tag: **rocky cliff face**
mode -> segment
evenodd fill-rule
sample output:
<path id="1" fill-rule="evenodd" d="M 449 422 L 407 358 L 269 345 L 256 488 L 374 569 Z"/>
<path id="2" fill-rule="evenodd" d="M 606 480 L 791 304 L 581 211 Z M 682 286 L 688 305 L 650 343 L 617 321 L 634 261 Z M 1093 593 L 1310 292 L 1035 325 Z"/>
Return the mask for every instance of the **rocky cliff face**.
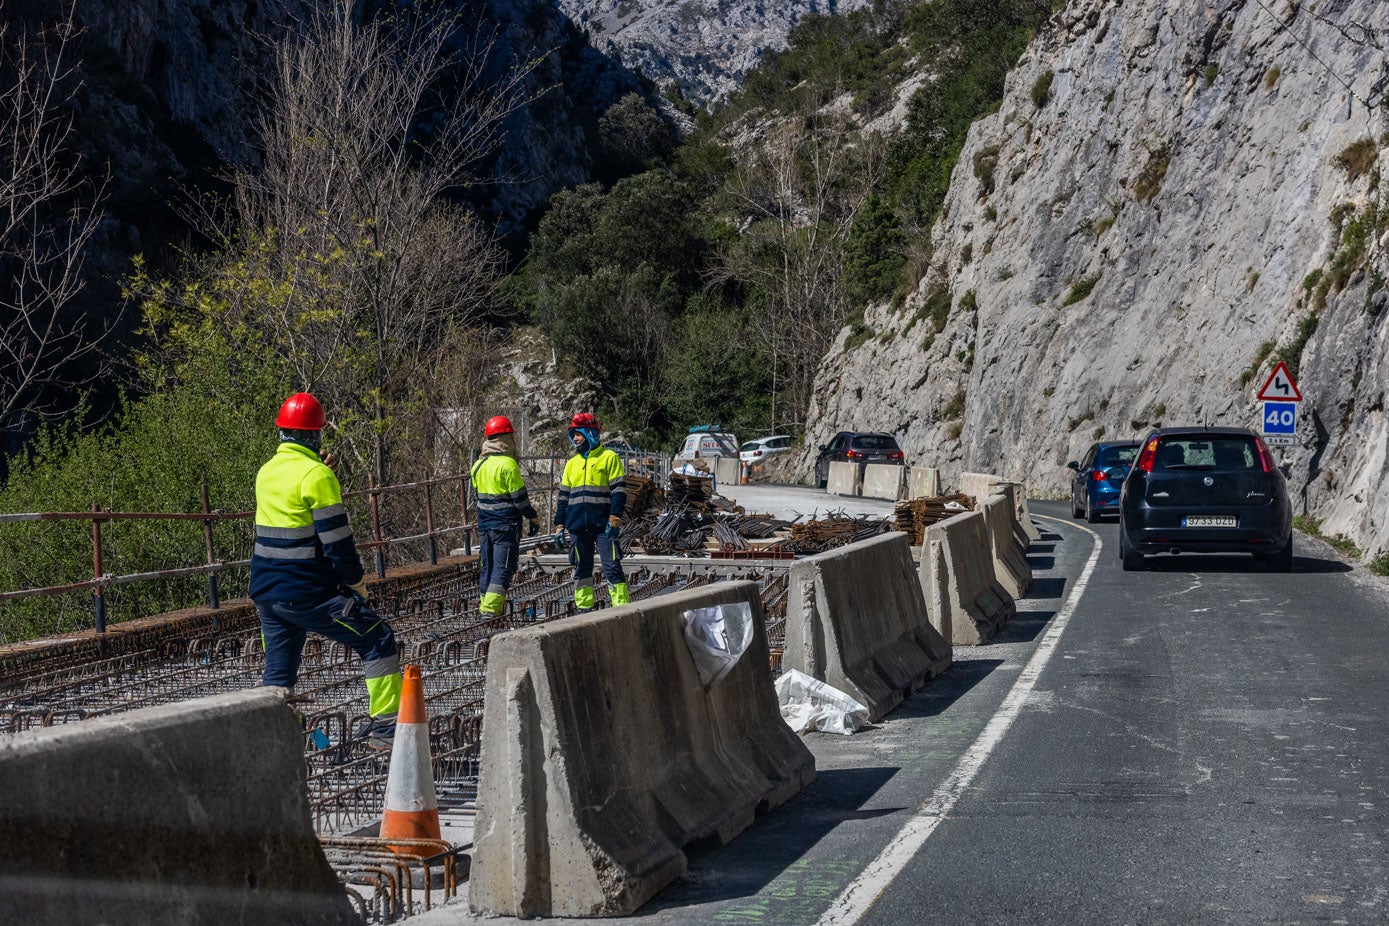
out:
<path id="1" fill-rule="evenodd" d="M 659 82 L 674 83 L 687 98 L 707 106 L 738 87 L 740 77 L 755 65 L 764 48 L 784 49 L 787 34 L 807 13 L 841 14 L 871 5 L 871 0 L 785 0 L 781 2 L 748 2 L 744 0 L 688 0 L 679 4 L 663 0 L 560 0 L 560 7 L 589 34 L 594 45 L 622 58 L 628 65 Z"/>
<path id="2" fill-rule="evenodd" d="M 1304 396 L 1297 446 L 1285 452 L 1298 504 L 1372 553 L 1389 549 L 1389 427 L 1383 408 L 1389 373 L 1382 245 L 1386 222 L 1380 187 L 1384 55 L 1360 26 L 1384 29 L 1384 10 L 1378 0 L 1348 0 L 1311 7 L 1286 1 L 1076 0 L 1049 22 L 1010 77 L 1002 108 L 974 125 L 954 174 L 950 194 L 933 234 L 933 268 L 900 308 L 873 306 L 865 318 L 872 336 L 850 348 L 843 333 L 821 369 L 810 419 L 809 447 L 840 429 L 879 429 L 896 433 L 910 458 L 960 470 L 993 470 L 1028 481 L 1035 492 L 1061 493 L 1069 473 L 1063 467 L 1097 438 L 1139 438 L 1149 425 L 1199 423 L 1258 426 L 1255 393 L 1280 355 L 1296 363 Z"/>

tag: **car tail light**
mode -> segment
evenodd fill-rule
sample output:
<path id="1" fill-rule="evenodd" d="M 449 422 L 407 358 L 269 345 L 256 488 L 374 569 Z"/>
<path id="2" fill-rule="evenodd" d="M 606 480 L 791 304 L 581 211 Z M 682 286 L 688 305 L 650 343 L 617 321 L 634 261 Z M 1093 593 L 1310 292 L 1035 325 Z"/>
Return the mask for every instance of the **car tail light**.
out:
<path id="1" fill-rule="evenodd" d="M 761 449 L 753 451 L 753 456 L 755 457 L 760 457 L 763 453 Z"/>
<path id="2" fill-rule="evenodd" d="M 900 451 L 896 451 L 898 452 L 893 452 L 888 455 L 889 459 L 894 460 L 900 460 L 904 458 L 904 453 Z"/>
<path id="3" fill-rule="evenodd" d="M 1154 437 L 1145 445 L 1139 457 L 1136 465 L 1139 470 L 1150 473 L 1152 472 L 1155 464 L 1156 452 L 1158 444 L 1158 438 Z"/>
<path id="4" fill-rule="evenodd" d="M 1092 476 L 1093 480 L 1099 482 L 1108 480 L 1108 473 L 1103 470 L 1094 470 Z"/>
<path id="5" fill-rule="evenodd" d="M 1256 437 L 1256 444 L 1258 449 L 1261 465 L 1264 473 L 1272 473 L 1276 468 L 1275 462 L 1272 457 L 1270 452 L 1262 439 Z"/>
<path id="6" fill-rule="evenodd" d="M 846 452 L 846 459 L 856 459 L 861 458 L 866 456 L 866 454 L 851 450 Z"/>

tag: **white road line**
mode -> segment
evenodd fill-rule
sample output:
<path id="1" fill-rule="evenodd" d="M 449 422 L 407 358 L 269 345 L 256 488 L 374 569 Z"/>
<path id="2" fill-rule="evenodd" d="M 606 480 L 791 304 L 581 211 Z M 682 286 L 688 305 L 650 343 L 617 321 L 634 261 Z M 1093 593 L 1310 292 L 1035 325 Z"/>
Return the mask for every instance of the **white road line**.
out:
<path id="1" fill-rule="evenodd" d="M 1042 515 L 1032 515 L 1083 530 L 1094 537 L 1094 548 L 1071 592 L 1002 705 L 941 785 L 917 810 L 883 850 L 820 917 L 816 926 L 849 926 L 858 922 L 948 815 L 1013 723 L 1052 655 L 1086 587 L 1104 545 L 1096 533 L 1080 525 Z"/>

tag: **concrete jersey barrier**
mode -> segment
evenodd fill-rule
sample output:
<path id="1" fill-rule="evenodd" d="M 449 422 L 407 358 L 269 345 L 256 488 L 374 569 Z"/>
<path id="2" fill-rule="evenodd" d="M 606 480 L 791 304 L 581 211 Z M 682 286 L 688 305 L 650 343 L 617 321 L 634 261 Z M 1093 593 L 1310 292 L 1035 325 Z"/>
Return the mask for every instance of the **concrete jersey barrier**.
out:
<path id="1" fill-rule="evenodd" d="M 1017 539 L 1015 531 L 1015 516 L 1008 494 L 991 494 L 981 502 L 978 509 L 983 513 L 987 527 L 995 574 L 1001 586 L 1015 599 L 1022 598 L 1031 584 L 1032 574 L 1023 547 Z"/>
<path id="2" fill-rule="evenodd" d="M 910 471 L 908 485 L 907 498 L 911 499 L 922 498 L 933 498 L 942 495 L 942 490 L 939 469 L 933 467 L 913 466 Z"/>
<path id="3" fill-rule="evenodd" d="M 946 639 L 957 645 L 979 645 L 989 642 L 1001 626 L 1016 615 L 1015 600 L 996 580 L 984 513 L 976 511 L 963 513 L 927 527 L 920 566 L 920 580 L 932 623 Z"/>
<path id="4" fill-rule="evenodd" d="M 894 501 L 904 498 L 906 483 L 906 467 L 901 465 L 883 464 L 867 464 L 864 469 L 861 493 L 863 497 L 888 499 Z"/>
<path id="5" fill-rule="evenodd" d="M 857 464 L 840 461 L 831 461 L 828 466 L 826 489 L 827 494 L 843 496 L 857 496 L 861 494 L 862 480 L 862 467 Z"/>
<path id="6" fill-rule="evenodd" d="M 1026 538 L 1025 547 L 1041 539 L 1041 534 L 1032 521 L 1028 504 L 1026 487 L 1024 483 L 1011 482 L 995 475 L 966 472 L 960 475 L 960 491 L 976 498 L 980 504 L 991 492 L 996 485 L 1013 485 L 1017 489 L 1015 498 L 1016 516 Z"/>
<path id="7" fill-rule="evenodd" d="M 735 486 L 741 483 L 741 463 L 738 457 L 718 457 L 713 460 L 714 473 L 717 484 L 720 488 L 727 486 Z"/>
<path id="8" fill-rule="evenodd" d="M 931 625 L 906 534 L 889 533 L 791 563 L 783 670 L 795 668 L 846 692 L 869 708 L 870 719 L 876 721 L 898 705 L 905 697 L 948 668 L 952 658 L 950 643 Z"/>
<path id="9" fill-rule="evenodd" d="M 782 719 L 773 685 L 757 584 L 732 581 L 507 633 L 492 638 L 487 673 L 470 901 L 473 911 L 514 916 L 608 916 L 629 914 L 686 871 L 685 846 L 693 842 L 724 844 L 748 827 L 756 814 L 775 808 L 815 779 L 814 757 Z M 727 675 L 705 691 L 684 637 L 683 611 L 737 602 L 751 605 L 755 630 L 751 646 Z"/>
<path id="10" fill-rule="evenodd" d="M 33 924 L 110 923 L 173 924 L 251 923 L 356 924 L 361 922 L 318 844 L 310 819 L 301 725 L 277 689 L 255 689 L 21 733 L 0 743 L 0 889 L 6 922 Z"/>

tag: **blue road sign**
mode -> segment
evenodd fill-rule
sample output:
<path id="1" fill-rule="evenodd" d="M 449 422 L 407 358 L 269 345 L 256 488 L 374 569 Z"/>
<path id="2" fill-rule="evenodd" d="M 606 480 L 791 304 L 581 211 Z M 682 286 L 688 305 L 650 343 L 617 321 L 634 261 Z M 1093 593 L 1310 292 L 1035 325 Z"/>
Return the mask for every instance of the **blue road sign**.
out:
<path id="1" fill-rule="evenodd" d="M 1263 402 L 1262 432 L 1267 435 L 1294 435 L 1296 428 L 1296 403 L 1288 402 Z"/>

